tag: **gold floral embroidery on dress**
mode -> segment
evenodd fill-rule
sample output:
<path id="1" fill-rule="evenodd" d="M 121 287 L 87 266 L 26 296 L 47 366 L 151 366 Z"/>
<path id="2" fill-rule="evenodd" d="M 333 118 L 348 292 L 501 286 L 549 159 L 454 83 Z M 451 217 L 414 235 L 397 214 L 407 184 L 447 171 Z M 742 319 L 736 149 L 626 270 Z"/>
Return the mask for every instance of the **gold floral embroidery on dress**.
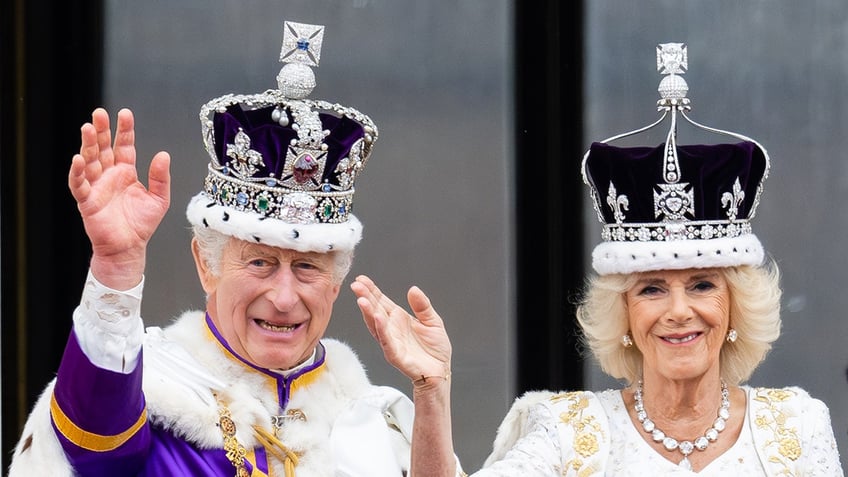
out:
<path id="1" fill-rule="evenodd" d="M 571 392 L 556 395 L 550 398 L 553 403 L 564 400 L 568 401 L 568 410 L 560 414 L 560 418 L 563 423 L 572 427 L 574 431 L 573 448 L 576 454 L 575 458 L 565 463 L 565 472 L 570 468 L 574 469 L 579 477 L 591 475 L 594 471 L 594 467 L 586 465 L 585 459 L 591 457 L 599 451 L 599 439 L 604 437 L 601 425 L 597 421 L 595 416 L 591 414 L 585 415 L 584 411 L 589 407 L 589 401 L 584 392 Z"/>
<path id="2" fill-rule="evenodd" d="M 791 462 L 800 458 L 802 452 L 800 442 L 796 428 L 787 426 L 787 420 L 790 416 L 785 414 L 780 404 L 796 396 L 794 391 L 783 389 L 756 388 L 754 400 L 764 403 L 765 407 L 755 416 L 755 425 L 762 430 L 771 430 L 773 437 L 765 442 L 766 447 L 774 454 L 769 456 L 769 461 L 783 467 L 782 474 L 787 475 L 792 475 Z"/>

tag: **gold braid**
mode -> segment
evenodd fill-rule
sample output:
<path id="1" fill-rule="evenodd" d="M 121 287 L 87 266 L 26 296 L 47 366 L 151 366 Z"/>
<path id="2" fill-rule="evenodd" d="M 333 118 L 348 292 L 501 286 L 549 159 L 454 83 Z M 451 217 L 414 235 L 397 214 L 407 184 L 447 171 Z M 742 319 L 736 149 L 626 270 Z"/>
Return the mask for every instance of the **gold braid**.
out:
<path id="1" fill-rule="evenodd" d="M 297 454 L 286 446 L 277 438 L 271 433 L 260 426 L 254 424 L 254 436 L 267 451 L 279 460 L 284 463 L 285 477 L 295 477 L 295 467 L 298 463 L 298 458 Z"/>

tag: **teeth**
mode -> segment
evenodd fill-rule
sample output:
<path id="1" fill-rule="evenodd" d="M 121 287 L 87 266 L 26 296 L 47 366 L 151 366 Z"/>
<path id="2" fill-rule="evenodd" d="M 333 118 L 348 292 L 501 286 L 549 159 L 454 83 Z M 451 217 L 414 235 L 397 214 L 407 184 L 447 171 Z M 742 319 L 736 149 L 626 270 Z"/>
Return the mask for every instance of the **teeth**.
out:
<path id="1" fill-rule="evenodd" d="M 693 340 L 697 336 L 696 334 L 692 334 L 683 338 L 667 338 L 665 339 L 671 343 L 676 344 L 687 342 Z"/>
<path id="2" fill-rule="evenodd" d="M 279 326 L 271 324 L 265 321 L 259 320 L 258 322 L 261 327 L 265 329 L 277 332 L 286 332 L 293 331 L 297 327 L 296 325 L 292 326 Z"/>

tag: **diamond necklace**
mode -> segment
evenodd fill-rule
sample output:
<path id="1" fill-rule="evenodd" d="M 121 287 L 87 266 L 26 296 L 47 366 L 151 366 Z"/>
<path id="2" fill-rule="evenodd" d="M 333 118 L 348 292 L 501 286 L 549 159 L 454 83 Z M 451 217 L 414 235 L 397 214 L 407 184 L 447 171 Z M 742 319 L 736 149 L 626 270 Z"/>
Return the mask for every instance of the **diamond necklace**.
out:
<path id="1" fill-rule="evenodd" d="M 651 434 L 653 441 L 662 443 L 665 449 L 669 451 L 679 450 L 684 456 L 678 465 L 689 470 L 693 470 L 687 457 L 695 450 L 704 451 L 710 443 L 716 441 L 719 433 L 725 429 L 727 421 L 730 417 L 730 405 L 728 388 L 725 382 L 721 380 L 721 404 L 715 420 L 710 428 L 701 436 L 691 441 L 679 441 L 667 435 L 657 427 L 655 423 L 649 418 L 645 409 L 642 397 L 642 381 L 639 380 L 634 396 L 637 418 L 645 432 Z"/>

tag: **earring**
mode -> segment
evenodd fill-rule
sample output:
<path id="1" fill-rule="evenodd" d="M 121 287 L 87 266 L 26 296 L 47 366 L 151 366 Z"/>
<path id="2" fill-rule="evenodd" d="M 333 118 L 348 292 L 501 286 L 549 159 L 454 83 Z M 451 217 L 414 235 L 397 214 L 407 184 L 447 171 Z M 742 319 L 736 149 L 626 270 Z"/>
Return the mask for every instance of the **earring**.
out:
<path id="1" fill-rule="evenodd" d="M 728 332 L 726 340 L 730 343 L 735 343 L 738 338 L 738 334 L 736 330 L 732 328 L 728 330 Z"/>
<path id="2" fill-rule="evenodd" d="M 621 339 L 622 346 L 625 348 L 629 348 L 633 346 L 633 342 L 631 337 L 628 332 L 628 334 L 623 335 Z"/>

